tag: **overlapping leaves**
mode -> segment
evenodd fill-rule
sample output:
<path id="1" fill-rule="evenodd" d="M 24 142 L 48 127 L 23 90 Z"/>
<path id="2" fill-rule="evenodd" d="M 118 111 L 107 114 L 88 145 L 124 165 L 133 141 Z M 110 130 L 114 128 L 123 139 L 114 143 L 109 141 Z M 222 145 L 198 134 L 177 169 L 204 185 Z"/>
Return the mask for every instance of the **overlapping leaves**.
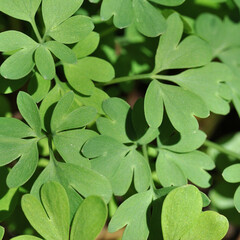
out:
<path id="1" fill-rule="evenodd" d="M 227 182 L 232 183 L 239 183 L 240 181 L 239 174 L 240 168 L 240 164 L 234 164 L 226 168 L 223 172 L 223 177 Z M 239 205 L 240 197 L 240 185 L 236 190 L 234 196 L 234 204 L 239 213 L 240 211 L 240 203 Z"/>
<path id="2" fill-rule="evenodd" d="M 182 4 L 186 0 L 173 0 L 169 1 L 163 0 L 153 0 L 149 1 L 139 0 L 103 0 L 100 13 L 103 20 L 107 20 L 114 16 L 113 21 L 115 26 L 119 28 L 123 28 L 127 27 L 132 24 L 136 24 L 135 25 L 139 32 L 149 37 L 155 37 L 161 34 L 165 31 L 166 27 L 166 22 L 160 10 L 151 3 L 155 3 L 164 6 L 177 6 Z M 89 1 L 92 2 L 97 2 L 95 1 Z"/>
<path id="3" fill-rule="evenodd" d="M 63 62 L 70 63 L 76 63 L 76 57 L 72 50 L 65 45 L 75 43 L 87 36 L 93 30 L 94 26 L 90 18 L 78 15 L 71 17 L 79 8 L 83 1 L 81 0 L 71 0 L 67 2 L 63 0 L 54 1 L 42 0 L 42 8 L 43 18 L 45 25 L 45 33 L 42 39 L 37 32 L 34 18 L 41 1 L 35 0 L 32 4 L 32 1 L 16 0 L 12 1 L 10 7 L 6 1 L 2 0 L 0 10 L 9 15 L 24 20 L 29 21 L 32 25 L 38 37 L 39 43 L 36 42 L 24 34 L 16 31 L 8 31 L 0 33 L 0 51 L 5 52 L 10 52 L 15 51 L 2 65 L 0 71 L 2 76 L 8 79 L 19 79 L 31 72 L 35 64 L 41 75 L 46 79 L 51 80 L 55 75 L 55 65 L 52 53 Z M 44 42 L 48 36 L 56 41 L 52 41 Z"/>
<path id="4" fill-rule="evenodd" d="M 95 88 L 93 81 L 102 83 L 107 82 L 113 79 L 115 75 L 115 72 L 111 64 L 104 60 L 96 57 L 87 56 L 94 52 L 98 45 L 99 41 L 99 35 L 93 31 L 92 33 L 88 35 L 80 41 L 74 46 L 73 50 L 76 55 L 78 59 L 76 64 L 64 64 L 64 69 L 65 75 L 71 87 L 81 94 L 90 95 L 94 94 Z"/>
<path id="5" fill-rule="evenodd" d="M 24 195 L 22 199 L 22 208 L 26 216 L 30 223 L 43 238 L 47 240 L 64 240 L 68 239 L 73 240 L 94 240 L 104 226 L 107 216 L 107 209 L 105 204 L 101 198 L 96 196 L 91 196 L 87 198 L 82 202 L 77 211 L 71 225 L 70 217 L 70 213 L 68 197 L 65 190 L 59 183 L 53 182 L 49 182 L 44 184 L 41 190 L 41 201 L 40 201 L 30 194 Z M 25 235 L 11 238 L 15 240 L 27 239 L 32 240 L 40 240 L 41 238 Z"/>
<path id="6" fill-rule="evenodd" d="M 114 194 L 118 195 L 122 195 L 126 193 L 131 183 L 133 174 L 134 174 L 134 182 L 136 190 L 140 192 L 145 190 L 149 187 L 150 181 L 150 170 L 146 160 L 136 149 L 138 144 L 147 144 L 156 138 L 159 133 L 157 129 L 153 129 L 148 127 L 144 117 L 143 108 L 143 101 L 139 100 L 131 111 L 129 104 L 122 100 L 117 98 L 111 98 L 103 102 L 103 109 L 107 116 L 108 117 L 102 117 L 97 120 L 97 128 L 102 135 L 91 139 L 84 145 L 82 151 L 85 156 L 92 159 L 91 162 L 92 168 L 104 175 L 109 179 L 112 185 Z M 136 123 L 139 122 L 133 126 L 133 122 Z"/>
<path id="7" fill-rule="evenodd" d="M 68 92 L 58 101 L 49 119 L 50 123 L 50 129 L 48 130 L 51 134 L 56 149 L 62 157 L 65 163 L 57 162 L 52 152 L 50 162 L 33 185 L 32 191 L 37 197 L 42 184 L 50 180 L 57 181 L 61 183 L 65 188 L 69 197 L 71 209 L 71 216 L 73 215 L 78 205 L 82 200 L 82 198 L 77 192 L 81 193 L 82 196 L 88 196 L 94 194 L 102 196 L 107 203 L 110 199 L 112 192 L 110 184 L 105 177 L 90 169 L 91 165 L 88 159 L 81 155 L 80 150 L 85 141 L 97 135 L 94 131 L 84 129 L 83 127 L 94 120 L 96 116 L 96 110 L 92 107 L 79 107 L 74 104 L 74 92 Z"/>
<path id="8" fill-rule="evenodd" d="M 191 240 L 198 239 L 204 239 L 219 240 L 223 238 L 227 232 L 228 228 L 228 222 L 225 217 L 215 212 L 211 211 L 202 212 L 203 202 L 203 198 L 199 190 L 195 187 L 191 185 L 187 185 L 176 189 L 166 188 L 158 190 L 157 199 L 151 191 L 142 192 L 132 196 L 123 203 L 117 210 L 110 222 L 108 230 L 113 233 L 126 225 L 122 240 L 129 239 L 147 239 L 153 237 L 153 239 L 162 239 L 166 240 L 185 239 Z M 152 222 L 151 219 L 154 221 L 156 226 L 154 236 L 152 236 L 150 231 Z M 167 196 L 162 204 L 162 198 L 166 196 Z M 161 218 L 161 226 L 156 223 L 160 221 Z M 150 232 L 151 237 L 149 235 Z"/>
<path id="9" fill-rule="evenodd" d="M 210 111 L 220 114 L 227 114 L 230 109 L 228 101 L 231 99 L 231 91 L 226 83 L 232 80 L 232 74 L 229 68 L 225 65 L 218 63 L 210 63 L 212 56 L 210 47 L 208 43 L 196 36 L 189 36 L 180 42 L 183 32 L 183 23 L 177 13 L 170 15 L 167 21 L 167 30 L 160 39 L 156 55 L 155 68 L 151 77 L 159 80 L 153 80 L 148 87 L 145 98 L 145 113 L 148 124 L 153 127 L 160 127 L 163 117 L 164 107 L 171 122 L 175 129 L 180 132 L 195 132 L 198 128 L 198 123 L 195 116 L 203 118 L 207 117 Z M 194 68 L 184 71 L 177 75 L 155 75 L 167 69 L 185 69 L 187 68 Z M 165 84 L 160 80 L 169 80 L 175 84 Z M 210 90 L 212 94 L 207 94 Z M 188 124 L 183 124 L 184 121 Z"/>
<path id="10" fill-rule="evenodd" d="M 24 123 L 17 119 L 11 118 L 0 118 L 1 129 L 0 130 L 0 150 L 1 154 L 0 161 L 1 166 L 5 165 L 19 158 L 18 162 L 13 168 L 10 172 L 7 178 L 7 183 L 9 187 L 16 187 L 20 186 L 26 182 L 33 174 L 37 166 L 38 160 L 38 152 L 37 143 L 42 136 L 41 129 L 41 125 L 40 116 L 36 105 L 32 98 L 27 94 L 21 91 L 18 95 L 17 102 L 20 113 L 28 124 L 28 126 Z"/>
<path id="11" fill-rule="evenodd" d="M 160 128 L 160 133 L 158 145 L 158 154 L 156 162 L 156 172 L 159 180 L 163 187 L 175 186 L 179 186 L 187 184 L 188 180 L 201 187 L 206 188 L 210 186 L 211 175 L 205 171 L 215 169 L 215 165 L 212 159 L 206 154 L 202 152 L 196 150 L 204 143 L 206 136 L 202 131 L 191 132 L 187 133 L 181 133 L 177 132 L 171 124 L 169 120 L 165 114 L 164 120 Z"/>

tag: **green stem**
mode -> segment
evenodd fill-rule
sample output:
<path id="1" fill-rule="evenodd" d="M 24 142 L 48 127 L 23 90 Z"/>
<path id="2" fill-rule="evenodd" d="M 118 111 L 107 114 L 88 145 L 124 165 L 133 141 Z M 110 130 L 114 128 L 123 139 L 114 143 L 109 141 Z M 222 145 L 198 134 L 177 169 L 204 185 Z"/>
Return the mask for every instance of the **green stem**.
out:
<path id="1" fill-rule="evenodd" d="M 218 144 L 215 143 L 208 140 L 207 139 L 204 143 L 204 145 L 208 147 L 213 148 L 224 154 L 232 157 L 236 159 L 240 160 L 240 155 L 237 153 L 227 149 Z"/>
<path id="2" fill-rule="evenodd" d="M 145 79 L 152 79 L 167 80 L 174 81 L 173 76 L 161 75 L 154 75 L 151 73 L 147 73 L 149 74 L 145 74 L 130 76 L 116 78 L 109 82 L 102 84 L 105 86 L 111 85 L 119 83 L 127 82 L 128 81 L 133 81 Z"/>
<path id="3" fill-rule="evenodd" d="M 147 145 L 142 145 L 142 150 L 144 157 L 147 161 L 148 165 L 149 163 L 149 159 L 147 149 Z M 151 176 L 150 185 L 153 191 L 153 193 L 156 189 L 154 182 L 152 178 Z M 149 167 L 150 169 L 150 166 Z"/>
<path id="4" fill-rule="evenodd" d="M 147 161 L 149 164 L 149 159 L 147 149 L 147 145 L 142 145 L 142 150 L 144 157 Z"/>
<path id="5" fill-rule="evenodd" d="M 42 39 L 38 29 L 36 25 L 35 19 L 33 19 L 31 23 L 32 27 L 37 38 L 39 42 L 39 43 L 43 43 L 43 39 Z"/>

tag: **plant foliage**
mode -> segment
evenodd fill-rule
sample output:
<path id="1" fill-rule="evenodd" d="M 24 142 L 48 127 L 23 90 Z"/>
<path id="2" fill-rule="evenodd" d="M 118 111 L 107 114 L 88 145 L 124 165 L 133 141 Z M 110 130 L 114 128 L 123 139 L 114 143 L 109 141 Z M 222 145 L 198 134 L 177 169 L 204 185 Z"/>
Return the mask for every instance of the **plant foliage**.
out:
<path id="1" fill-rule="evenodd" d="M 240 117 L 240 30 L 239 15 L 240 1 L 228 0 L 209 1 L 161 0 L 0 0 L 0 48 L 1 56 L 0 79 L 0 169 L 1 180 L 0 203 L 0 220 L 6 229 L 0 226 L 0 240 L 5 236 L 14 240 L 95 240 L 103 228 L 112 233 L 124 228 L 122 240 L 222 240 L 227 233 L 230 224 L 235 221 L 222 211 L 227 205 L 240 211 L 240 187 L 229 183 L 240 183 L 239 142 L 237 137 L 223 145 L 206 140 L 208 136 L 199 125 L 200 120 L 217 115 L 227 115 L 233 107 Z M 232 193 L 227 200 L 214 188 L 215 172 L 223 176 L 219 188 L 226 189 L 226 183 Z M 219 166 L 219 151 L 230 159 Z M 201 211 L 206 205 L 215 210 Z M 28 221 L 28 227 L 22 225 Z M 16 214 L 20 220 L 16 221 Z"/>

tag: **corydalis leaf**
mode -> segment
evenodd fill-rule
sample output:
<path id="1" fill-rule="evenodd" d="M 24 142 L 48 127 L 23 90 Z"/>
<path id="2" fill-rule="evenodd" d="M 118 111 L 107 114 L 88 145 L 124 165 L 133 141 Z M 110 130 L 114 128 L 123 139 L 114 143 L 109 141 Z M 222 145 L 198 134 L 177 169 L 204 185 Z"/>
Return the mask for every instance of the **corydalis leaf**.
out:
<path id="1" fill-rule="evenodd" d="M 36 105 L 32 98 L 26 93 L 20 92 L 17 99 L 17 102 L 20 112 L 25 119 L 29 126 L 16 119 L 0 118 L 1 125 L 2 127 L 0 131 L 0 153 L 1 151 L 0 164 L 1 166 L 5 165 L 20 157 L 19 161 L 13 168 L 10 172 L 7 178 L 7 183 L 9 187 L 16 187 L 20 186 L 29 180 L 29 179 L 33 174 L 37 166 L 39 155 L 38 157 L 38 152 L 37 143 L 40 137 L 42 136 L 41 131 L 41 125 L 39 113 Z"/>
<path id="2" fill-rule="evenodd" d="M 92 81 L 101 82 L 106 82 L 110 81 L 114 78 L 115 74 L 115 72 L 111 64 L 104 60 L 99 58 L 93 57 L 88 57 L 80 59 L 79 59 L 76 64 L 65 64 L 64 67 L 64 71 L 67 79 L 70 84 L 74 89 L 82 94 L 86 95 L 90 95 L 93 94 L 94 90 L 94 85 Z"/>
<path id="3" fill-rule="evenodd" d="M 92 159 L 91 162 L 92 168 L 107 177 L 111 183 L 113 190 L 114 194 L 119 195 L 125 194 L 130 186 L 134 173 L 134 183 L 135 187 L 138 192 L 145 191 L 149 187 L 150 181 L 150 170 L 148 165 L 145 159 L 141 154 L 131 147 L 127 147 L 114 139 L 110 137 L 104 136 L 98 136 L 87 141 L 84 145 L 82 151 L 85 156 Z"/>
<path id="4" fill-rule="evenodd" d="M 119 0 L 121 1 L 112 0 L 108 1 L 104 0 L 101 7 L 101 16 L 104 20 L 108 20 L 114 14 L 114 19 L 113 21 L 115 26 L 119 28 L 123 28 L 128 27 L 133 21 L 138 30 L 145 35 L 151 37 L 155 37 L 164 32 L 166 27 L 166 23 L 164 18 L 159 10 L 153 6 L 150 2 L 142 0 Z M 154 21 L 154 25 L 152 24 Z"/>
<path id="5" fill-rule="evenodd" d="M 174 13 L 168 17 L 167 22 L 167 29 L 160 39 L 155 59 L 155 66 L 154 73 L 158 73 L 164 70 L 169 69 L 181 69 L 202 66 L 210 62 L 212 57 L 210 48 L 208 44 L 203 40 L 198 37 L 193 35 L 186 38 L 180 42 L 183 32 L 183 23 L 178 14 Z"/>
<path id="6" fill-rule="evenodd" d="M 107 216 L 107 207 L 101 198 L 96 196 L 90 196 L 83 201 L 77 211 L 72 222 L 72 226 L 70 228 L 70 210 L 68 197 L 64 188 L 58 182 L 49 182 L 44 184 L 41 190 L 41 202 L 31 194 L 24 195 L 22 199 L 22 206 L 24 213 L 31 224 L 44 239 L 53 240 L 77 240 L 81 239 L 86 240 L 94 240 L 104 226 Z M 35 240 L 40 239 L 35 237 L 25 235 L 14 238 L 14 240 L 23 239 Z"/>
<path id="7" fill-rule="evenodd" d="M 229 226 L 228 221 L 225 217 L 215 212 L 211 211 L 202 212 L 202 205 L 203 203 L 201 195 L 198 189 L 192 185 L 188 185 L 176 189 L 171 191 L 168 195 L 164 201 L 162 211 L 162 220 L 161 218 L 163 233 L 164 240 L 176 240 L 174 239 L 186 240 L 203 239 L 220 240 L 226 235 Z"/>
<path id="8" fill-rule="evenodd" d="M 33 58 L 33 54 L 38 45 L 37 43 L 26 35 L 17 31 L 7 31 L 5 32 L 0 33 L 0 51 L 5 52 L 18 50 L 20 50 L 15 53 L 5 60 L 1 66 L 0 71 L 2 76 L 8 79 L 18 79 L 24 77 L 29 73 L 31 72 L 34 66 Z"/>
<path id="9" fill-rule="evenodd" d="M 0 11 L 4 12 L 6 14 L 18 19 L 24 20 L 29 22 L 32 23 L 34 22 L 34 18 L 38 8 L 41 2 L 41 0 L 10 0 L 12 1 L 4 0 L 0 0 Z"/>
<path id="10" fill-rule="evenodd" d="M 223 177 L 227 182 L 234 183 L 239 183 L 240 181 L 239 173 L 240 171 L 240 164 L 234 164 L 226 168 L 223 172 Z M 236 191 L 234 195 L 234 204 L 239 213 L 240 211 L 240 206 L 239 202 L 240 198 L 240 186 L 239 186 Z"/>
<path id="11" fill-rule="evenodd" d="M 207 155 L 199 151 L 195 151 L 187 153 L 176 153 L 161 149 L 158 156 L 156 164 L 156 169 L 158 177 L 161 183 L 164 187 L 186 185 L 188 179 L 195 184 L 203 188 L 206 188 L 210 186 L 209 182 L 212 176 L 205 171 L 208 170 L 212 170 L 215 166 L 215 165 L 211 158 Z"/>
<path id="12" fill-rule="evenodd" d="M 152 201 L 153 196 L 151 191 L 146 191 L 148 192 L 144 192 L 136 194 L 127 199 L 125 202 L 120 205 L 110 222 L 108 228 L 108 232 L 114 232 L 126 226 L 123 236 L 123 240 L 131 239 L 132 240 L 147 239 L 149 233 L 147 219 L 147 210 Z"/>
<path id="13" fill-rule="evenodd" d="M 196 116 L 203 118 L 208 116 L 209 112 L 203 100 L 195 94 L 187 90 L 181 88 L 177 86 L 163 84 L 155 80 L 150 83 L 145 98 L 145 114 L 149 125 L 156 128 L 161 124 L 163 116 L 163 110 L 162 103 L 164 103 L 165 108 L 170 121 L 174 128 L 180 132 L 192 132 L 198 130 L 198 123 L 195 117 Z M 158 117 L 157 122 L 154 118 L 153 109 L 151 105 L 156 106 L 157 103 L 155 99 L 159 100 L 160 105 L 154 111 L 154 112 Z M 187 124 L 182 124 L 183 122 L 187 122 Z"/>
<path id="14" fill-rule="evenodd" d="M 83 200 L 82 196 L 87 197 L 93 195 L 101 196 L 107 204 L 111 198 L 112 192 L 111 185 L 107 179 L 102 175 L 91 169 L 81 166 L 74 164 L 57 162 L 51 151 L 50 156 L 51 161 L 38 178 L 35 182 L 30 192 L 38 198 L 40 198 L 39 191 L 44 183 L 51 181 L 55 181 L 61 183 L 67 193 L 70 205 L 70 212 L 71 219 L 82 201 Z"/>

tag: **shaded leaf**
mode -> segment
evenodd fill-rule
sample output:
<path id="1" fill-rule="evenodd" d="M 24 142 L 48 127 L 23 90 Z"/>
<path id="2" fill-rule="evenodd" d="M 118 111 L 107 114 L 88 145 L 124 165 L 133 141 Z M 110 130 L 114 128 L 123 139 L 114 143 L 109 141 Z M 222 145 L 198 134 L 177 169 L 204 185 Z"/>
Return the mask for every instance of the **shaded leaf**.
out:
<path id="1" fill-rule="evenodd" d="M 81 196 L 86 197 L 93 195 L 97 195 L 102 197 L 106 203 L 110 200 L 112 193 L 111 186 L 109 182 L 106 178 L 95 171 L 75 164 L 57 162 L 51 153 L 51 160 L 47 167 L 43 171 L 35 182 L 31 190 L 31 193 L 39 198 L 39 190 L 43 184 L 49 181 L 56 181 L 61 183 L 67 193 L 70 205 L 70 214 L 71 218 L 75 213 L 79 205 L 83 201 Z"/>
<path id="2" fill-rule="evenodd" d="M 126 226 L 122 239 L 125 240 L 130 239 L 132 240 L 147 239 L 149 233 L 147 221 L 147 210 L 152 201 L 152 194 L 151 190 L 146 192 L 139 193 L 132 196 L 122 203 L 112 218 L 109 224 L 108 229 L 109 232 L 114 232 Z"/>
<path id="3" fill-rule="evenodd" d="M 89 160 L 82 155 L 80 151 L 84 143 L 89 139 L 93 137 L 97 136 L 97 133 L 93 131 L 89 130 L 82 129 L 80 130 L 76 130 L 64 131 L 53 136 L 53 138 L 54 144 L 57 150 L 63 158 L 67 163 L 71 163 L 86 167 L 91 167 L 91 164 Z"/>
<path id="4" fill-rule="evenodd" d="M 134 173 L 134 186 L 138 192 L 145 191 L 149 187 L 150 183 L 150 170 L 146 160 L 141 154 L 132 147 L 128 147 L 120 143 L 114 139 L 110 137 L 104 136 L 98 136 L 87 141 L 84 145 L 82 151 L 85 156 L 92 159 L 91 162 L 92 168 L 107 177 L 111 183 L 113 189 L 114 195 L 124 195 L 127 191 L 130 186 Z"/>
<path id="5" fill-rule="evenodd" d="M 48 93 L 48 90 L 49 92 L 51 86 L 51 82 L 44 79 L 39 73 L 35 72 L 35 73 L 30 80 L 28 86 L 28 93 L 32 96 L 33 100 L 37 103 L 41 101 Z"/>

